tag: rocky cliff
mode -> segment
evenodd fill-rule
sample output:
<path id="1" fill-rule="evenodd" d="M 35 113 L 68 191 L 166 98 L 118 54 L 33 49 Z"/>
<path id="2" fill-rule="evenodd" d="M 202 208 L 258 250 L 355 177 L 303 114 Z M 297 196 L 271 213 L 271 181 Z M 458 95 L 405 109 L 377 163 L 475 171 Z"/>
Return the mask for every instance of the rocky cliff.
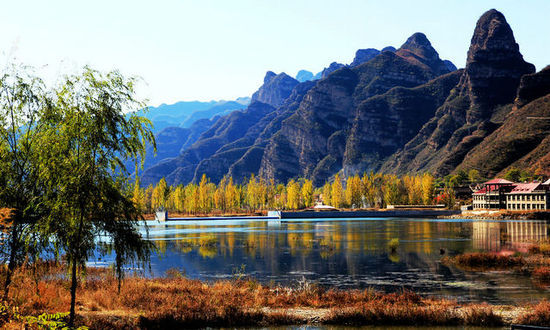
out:
<path id="1" fill-rule="evenodd" d="M 466 66 L 458 84 L 451 92 L 445 103 L 437 110 L 436 115 L 423 126 L 419 133 L 382 167 L 384 171 L 402 173 L 430 171 L 437 175 L 445 175 L 453 171 L 462 161 L 466 154 L 499 126 L 503 117 L 510 109 L 522 76 L 534 72 L 534 66 L 524 61 L 510 27 L 501 13 L 491 9 L 480 18 L 475 28 L 468 53 Z"/>
<path id="2" fill-rule="evenodd" d="M 477 169 L 483 176 L 490 177 L 505 173 L 511 166 L 532 171 L 534 173 L 550 176 L 550 66 L 537 73 L 523 76 L 521 80 L 513 110 L 506 118 L 502 126 L 488 136 L 468 153 L 457 169 L 462 170 Z"/>
<path id="3" fill-rule="evenodd" d="M 357 114 L 358 107 L 372 96 L 383 94 L 392 88 L 398 86 L 411 88 L 422 84 L 448 71 L 444 63 L 439 57 L 425 36 L 420 33 L 412 35 L 395 54 L 386 50 L 372 59 L 355 67 L 342 67 L 318 82 L 307 94 L 295 113 L 282 123 L 280 131 L 270 140 L 263 157 L 260 171 L 260 175 L 280 181 L 284 181 L 297 176 L 313 177 L 318 185 L 341 169 L 349 131 L 352 127 Z M 361 134 L 385 135 L 385 131 L 368 131 Z"/>
<path id="4" fill-rule="evenodd" d="M 244 111 L 235 111 L 218 119 L 208 130 L 204 131 L 192 145 L 185 149 L 176 157 L 164 160 L 145 170 L 142 179 L 143 184 L 153 183 L 165 177 L 168 183 L 186 183 L 192 181 L 198 168 L 200 172 L 211 176 L 213 180 L 221 179 L 217 173 L 223 176 L 228 170 L 230 165 L 241 157 L 246 150 L 241 151 L 234 148 L 250 147 L 250 143 L 239 146 L 239 142 L 252 139 L 254 134 L 258 135 L 261 130 L 259 126 L 270 118 L 270 113 L 274 112 L 292 93 L 298 82 L 284 73 L 277 75 L 270 71 L 265 76 L 264 83 L 253 96 L 250 104 Z M 225 163 L 218 158 L 211 160 L 209 159 L 218 152 L 225 152 L 228 159 L 224 159 Z"/>
<path id="5" fill-rule="evenodd" d="M 398 49 L 387 47 L 380 51 L 371 48 L 358 50 L 352 63 L 347 65 L 334 62 L 323 71 L 322 79 L 312 81 L 311 72 L 300 72 L 300 82 L 284 74 L 267 73 L 263 84 L 252 97 L 251 104 L 244 111 L 235 111 L 216 120 L 190 145 L 186 145 L 177 156 L 154 165 L 145 172 L 142 180 L 146 185 L 165 177 L 170 184 L 196 181 L 204 174 L 217 182 L 225 175 L 231 175 L 238 182 L 253 174 L 285 183 L 290 178 L 305 177 L 312 178 L 318 187 L 338 172 L 348 175 L 370 170 L 402 174 L 429 171 L 438 176 L 449 174 L 458 169 L 478 169 L 485 175 L 492 176 L 512 166 L 520 166 L 543 172 L 550 164 L 549 121 L 527 119 L 527 117 L 550 117 L 550 67 L 535 74 L 534 66 L 524 61 L 511 29 L 503 15 L 494 9 L 481 16 L 475 28 L 469 49 L 465 68 L 459 71 L 451 62 L 442 60 L 426 36 L 416 32 Z M 166 131 L 166 137 L 174 136 L 174 142 L 161 142 L 174 150 L 184 139 L 178 132 Z"/>
<path id="6" fill-rule="evenodd" d="M 290 95 L 295 86 L 300 82 L 284 73 L 277 75 L 271 71 L 268 71 L 265 76 L 263 85 L 252 96 L 251 102 L 261 102 L 276 107 L 280 106 Z"/>

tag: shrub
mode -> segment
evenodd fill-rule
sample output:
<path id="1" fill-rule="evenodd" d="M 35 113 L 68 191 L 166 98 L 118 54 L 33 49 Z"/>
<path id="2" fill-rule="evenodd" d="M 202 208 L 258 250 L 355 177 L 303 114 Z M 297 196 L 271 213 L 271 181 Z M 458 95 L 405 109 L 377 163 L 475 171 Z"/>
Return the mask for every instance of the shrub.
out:
<path id="1" fill-rule="evenodd" d="M 546 326 L 550 325 L 550 302 L 543 300 L 539 304 L 535 305 L 533 309 L 529 311 L 522 314 L 517 318 L 516 323 L 520 324 L 540 326 Z"/>
<path id="2" fill-rule="evenodd" d="M 526 260 L 521 256 L 510 256 L 500 255 L 493 253 L 466 253 L 449 258 L 443 258 L 443 261 L 447 263 L 452 263 L 462 267 L 474 269 L 506 269 L 526 266 Z"/>

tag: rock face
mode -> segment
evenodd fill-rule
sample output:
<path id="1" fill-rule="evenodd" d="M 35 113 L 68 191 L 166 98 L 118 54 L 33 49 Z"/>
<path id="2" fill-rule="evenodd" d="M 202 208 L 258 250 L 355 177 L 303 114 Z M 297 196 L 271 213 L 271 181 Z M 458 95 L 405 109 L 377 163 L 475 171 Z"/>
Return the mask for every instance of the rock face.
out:
<path id="1" fill-rule="evenodd" d="M 170 184 L 196 182 L 204 173 L 215 182 L 229 174 L 239 183 L 252 174 L 280 182 L 299 177 L 311 178 L 318 187 L 338 172 L 348 175 L 371 170 L 397 174 L 430 172 L 439 177 L 457 170 L 476 168 L 489 177 L 511 166 L 516 166 L 550 174 L 550 121 L 526 120 L 528 116 L 550 117 L 550 66 L 534 75 L 534 66 L 524 61 L 510 27 L 502 14 L 491 9 L 479 19 L 472 38 L 465 68 L 459 71 L 450 61 L 443 61 L 424 34 L 415 32 L 399 49 L 388 47 L 381 50 L 363 49 L 358 51 L 350 66 L 334 62 L 322 72 L 322 79 L 312 80 L 312 72 L 300 71 L 299 81 L 284 74 L 267 73 L 262 86 L 252 97 L 250 105 L 244 111 L 235 111 L 197 128 L 193 134 L 174 129 L 168 130 L 159 137 L 159 142 L 169 148 L 172 156 L 178 149 L 178 156 L 157 163 L 145 172 L 142 179 L 143 184 L 154 183 L 164 176 Z"/>
<path id="2" fill-rule="evenodd" d="M 479 20 L 476 26 L 467 58 L 466 71 L 460 86 L 460 93 L 470 96 L 471 106 L 466 121 L 470 123 L 491 117 L 491 111 L 495 106 L 511 103 L 514 99 L 521 77 L 525 74 L 533 73 L 536 69 L 533 65 L 524 61 L 510 27 L 501 13 L 493 9 L 485 13 Z"/>
<path id="3" fill-rule="evenodd" d="M 487 137 L 467 154 L 464 160 L 457 168 L 467 170 L 474 168 L 479 170 L 481 174 L 490 177 L 505 173 L 508 168 L 513 167 L 530 170 L 539 174 L 550 175 L 550 124 L 550 120 L 536 119 L 542 117 L 550 118 L 550 66 L 538 73 L 526 75 L 522 78 L 513 110 L 508 116 L 501 127 Z"/>
<path id="4" fill-rule="evenodd" d="M 377 171 L 385 160 L 402 147 L 417 134 L 423 125 L 434 116 L 436 111 L 445 101 L 451 90 L 458 83 L 463 71 L 454 71 L 420 86 L 412 88 L 396 87 L 381 95 L 371 97 L 359 105 L 353 124 L 347 139 L 343 165 L 344 175 L 348 176 L 366 171 Z"/>
<path id="5" fill-rule="evenodd" d="M 444 60 L 444 62 L 446 66 L 449 71 L 453 71 L 457 70 L 457 67 L 449 60 Z"/>
<path id="6" fill-rule="evenodd" d="M 424 125 L 420 132 L 381 168 L 386 171 L 401 173 L 430 171 L 437 175 L 446 175 L 461 163 L 466 154 L 500 125 L 499 121 L 511 107 L 507 105 L 513 102 L 522 75 L 534 72 L 534 66 L 524 61 L 510 27 L 501 13 L 491 9 L 480 18 L 474 32 L 468 54 L 466 67 L 459 82 L 446 101 L 437 111 L 435 116 Z"/>
<path id="7" fill-rule="evenodd" d="M 515 108 L 520 108 L 532 101 L 538 98 L 546 95 L 550 93 L 550 66 L 548 66 L 536 74 L 527 74 L 522 77 L 515 102 Z"/>
<path id="8" fill-rule="evenodd" d="M 372 59 L 379 54 L 380 54 L 380 51 L 376 49 L 372 48 L 367 48 L 369 49 L 360 49 L 356 51 L 355 57 L 353 61 L 349 66 L 354 67 L 368 61 Z"/>
<path id="9" fill-rule="evenodd" d="M 251 100 L 251 103 L 256 101 L 271 105 L 273 107 L 277 107 L 281 105 L 285 99 L 289 97 L 293 89 L 299 82 L 293 78 L 284 73 L 278 75 L 268 70 L 264 79 L 264 83 L 257 92 L 254 93 Z"/>
<path id="10" fill-rule="evenodd" d="M 198 119 L 194 124 L 187 128 L 177 127 L 167 127 L 155 135 L 157 150 L 156 155 L 153 146 L 148 145 L 146 149 L 146 157 L 143 166 L 145 170 L 164 160 L 176 157 L 187 149 L 191 145 L 199 139 L 200 135 L 211 127 L 218 117 L 215 117 L 211 119 Z M 128 163 L 127 167 L 131 169 L 132 164 Z"/>
<path id="11" fill-rule="evenodd" d="M 321 78 L 325 78 L 330 74 L 335 71 L 341 68 L 345 67 L 345 65 L 340 63 L 334 62 L 332 62 L 329 66 L 323 70 L 321 74 Z"/>
<path id="12" fill-rule="evenodd" d="M 282 123 L 280 131 L 271 138 L 263 156 L 260 174 L 264 177 L 284 182 L 290 178 L 300 176 L 313 178 L 316 184 L 320 184 L 342 168 L 349 130 L 353 127 L 360 105 L 371 97 L 384 93 L 397 86 L 409 88 L 423 84 L 447 71 L 443 62 L 423 35 L 416 34 L 394 53 L 387 51 L 378 55 L 371 60 L 355 67 L 343 67 L 318 82 L 307 94 L 294 114 Z M 382 137 L 388 134 L 384 130 L 360 132 L 363 134 L 370 134 Z M 381 116 L 393 116 L 388 113 Z M 374 118 L 380 115 L 374 113 Z"/>
<path id="13" fill-rule="evenodd" d="M 415 33 L 410 37 L 402 47 L 395 52 L 399 56 L 406 59 L 412 63 L 421 66 L 425 66 L 425 68 L 430 70 L 439 75 L 449 72 L 446 64 L 440 59 L 438 54 L 427 38 L 423 33 Z"/>
<path id="14" fill-rule="evenodd" d="M 234 162 L 240 159 L 262 131 L 276 114 L 271 114 L 277 109 L 272 104 L 282 107 L 284 101 L 290 97 L 299 83 L 284 73 L 277 75 L 272 72 L 268 72 L 265 77 L 263 86 L 254 94 L 250 105 L 243 111 L 235 111 L 218 119 L 209 129 L 204 131 L 195 142 L 176 157 L 162 161 L 146 170 L 143 175 L 142 180 L 144 184 L 153 183 L 165 177 L 168 183 L 186 183 L 193 180 L 198 170 L 199 180 L 203 172 L 214 180 L 220 180 Z M 292 90 L 288 91 L 289 86 L 294 86 Z M 257 168 L 261 160 L 257 159 Z M 221 152 L 222 156 L 216 154 Z M 310 82 L 304 84 L 314 84 Z M 260 100 L 271 103 L 265 103 Z"/>

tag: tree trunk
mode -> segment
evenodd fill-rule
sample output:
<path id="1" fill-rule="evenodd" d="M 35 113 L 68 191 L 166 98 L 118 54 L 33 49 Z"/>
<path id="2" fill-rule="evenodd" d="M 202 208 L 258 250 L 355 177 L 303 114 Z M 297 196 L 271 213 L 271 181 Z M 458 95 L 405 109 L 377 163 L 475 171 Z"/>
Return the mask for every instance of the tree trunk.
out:
<path id="1" fill-rule="evenodd" d="M 3 300 L 7 300 L 9 292 L 9 287 L 11 283 L 13 273 L 16 267 L 16 258 L 18 246 L 18 240 L 17 233 L 18 231 L 17 224 L 14 224 L 12 230 L 10 242 L 9 246 L 10 248 L 10 254 L 4 287 L 4 291 Z"/>
<path id="2" fill-rule="evenodd" d="M 76 260 L 73 260 L 72 264 L 71 273 L 71 289 L 70 287 L 71 300 L 70 311 L 69 324 L 68 324 L 70 328 L 74 328 L 75 316 L 76 291 L 77 287 L 77 264 Z"/>

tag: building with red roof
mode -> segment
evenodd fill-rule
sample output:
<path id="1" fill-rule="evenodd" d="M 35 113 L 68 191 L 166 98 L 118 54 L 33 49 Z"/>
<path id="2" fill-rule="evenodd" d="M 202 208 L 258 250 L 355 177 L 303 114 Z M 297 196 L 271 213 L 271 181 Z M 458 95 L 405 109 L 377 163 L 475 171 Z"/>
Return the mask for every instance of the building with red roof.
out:
<path id="1" fill-rule="evenodd" d="M 484 183 L 481 188 L 474 192 L 472 196 L 473 209 L 496 209 L 519 210 L 550 210 L 550 180 L 543 183 L 538 182 L 522 183 L 516 183 L 503 179 L 497 178 Z"/>
<path id="2" fill-rule="evenodd" d="M 522 183 L 516 184 L 514 188 L 508 193 L 506 193 L 506 210 L 546 210 L 550 209 L 550 187 L 545 184 L 537 182 L 532 182 L 530 183 Z"/>
<path id="3" fill-rule="evenodd" d="M 482 188 L 478 190 L 473 193 L 473 209 L 506 209 L 506 193 L 510 192 L 515 186 L 513 182 L 503 179 L 498 178 L 485 182 L 482 186 Z"/>

